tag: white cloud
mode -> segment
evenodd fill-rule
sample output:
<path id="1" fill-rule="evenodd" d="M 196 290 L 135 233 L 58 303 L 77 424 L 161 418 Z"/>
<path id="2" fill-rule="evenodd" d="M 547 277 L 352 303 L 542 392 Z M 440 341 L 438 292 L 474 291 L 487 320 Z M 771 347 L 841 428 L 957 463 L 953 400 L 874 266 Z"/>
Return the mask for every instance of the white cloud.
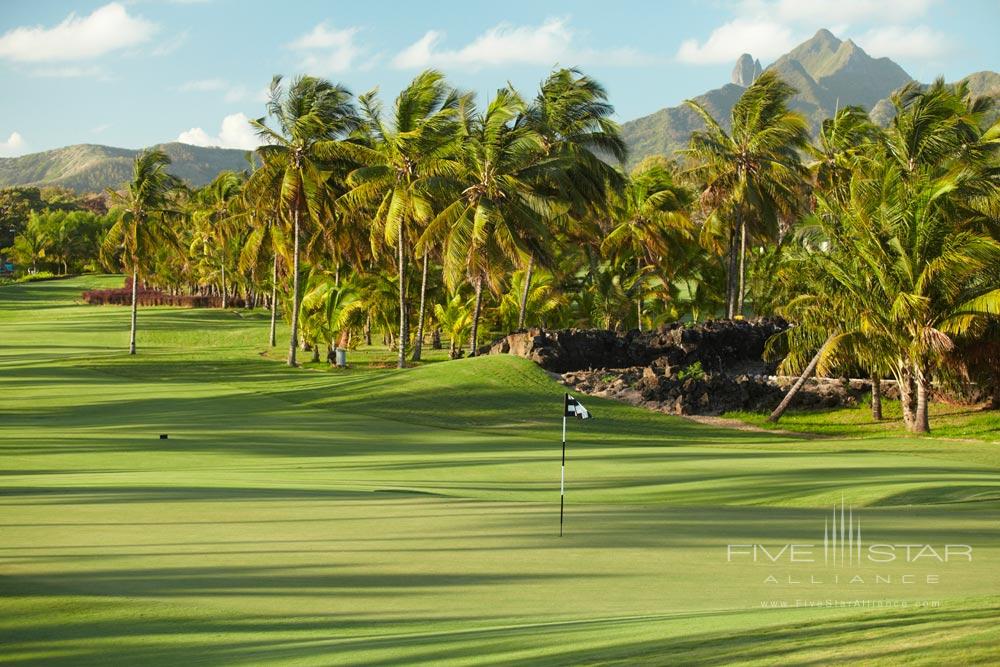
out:
<path id="1" fill-rule="evenodd" d="M 776 22 L 765 20 L 738 18 L 715 29 L 702 44 L 695 39 L 684 40 L 677 52 L 676 57 L 680 62 L 695 64 L 733 63 L 742 53 L 749 53 L 756 58 L 767 59 L 776 57 L 788 51 L 801 41 L 801 36 L 796 36 L 789 27 Z"/>
<path id="2" fill-rule="evenodd" d="M 417 41 L 395 55 L 391 63 L 399 69 L 420 68 L 431 66 L 473 69 L 506 65 L 539 65 L 550 66 L 557 63 L 569 65 L 595 64 L 608 65 L 636 65 L 649 63 L 654 60 L 630 48 L 599 50 L 575 46 L 576 34 L 569 26 L 567 20 L 552 18 L 536 26 L 519 26 L 503 23 L 489 29 L 461 48 L 455 49 L 439 48 L 445 35 L 438 31 L 429 31 Z"/>
<path id="3" fill-rule="evenodd" d="M 948 36 L 925 25 L 909 26 L 888 25 L 883 27 L 874 28 L 859 36 L 855 40 L 861 47 L 874 56 L 905 60 L 935 60 L 954 52 L 955 46 Z"/>
<path id="4" fill-rule="evenodd" d="M 170 54 L 177 50 L 187 42 L 189 34 L 187 29 L 163 41 L 151 51 L 151 55 L 156 56 L 165 56 Z"/>
<path id="5" fill-rule="evenodd" d="M 360 57 L 364 55 L 365 49 L 354 39 L 361 29 L 356 27 L 338 29 L 325 23 L 320 23 L 310 31 L 289 44 L 288 48 L 300 53 L 302 59 L 300 65 L 304 71 L 316 74 L 342 73 L 351 70 Z"/>
<path id="6" fill-rule="evenodd" d="M 839 0 L 824 2 L 805 2 L 801 0 L 744 0 L 738 4 L 738 12 L 742 15 L 759 19 L 768 19 L 782 23 L 798 23 L 814 27 L 844 26 L 857 23 L 880 22 L 903 23 L 923 17 L 936 0 Z"/>
<path id="7" fill-rule="evenodd" d="M 38 62 L 67 61 L 93 58 L 120 49 L 137 45 L 148 40 L 156 30 L 156 25 L 142 18 L 130 16 L 122 4 L 110 3 L 95 10 L 86 17 L 78 17 L 74 12 L 52 29 L 39 26 L 14 28 L 0 36 L 0 58 L 23 62 Z"/>
<path id="8" fill-rule="evenodd" d="M 111 127 L 111 123 L 105 123 L 96 126 L 91 129 L 91 132 L 95 134 L 102 134 Z"/>
<path id="9" fill-rule="evenodd" d="M 26 144 L 21 134 L 15 131 L 10 134 L 6 141 L 0 141 L 0 157 L 11 157 L 20 155 L 25 152 Z"/>
<path id="10" fill-rule="evenodd" d="M 199 146 L 211 146 L 249 150 L 256 149 L 261 143 L 256 134 L 250 126 L 248 117 L 242 113 L 236 113 L 227 116 L 223 119 L 219 135 L 211 136 L 200 127 L 195 127 L 180 133 L 176 140 L 179 142 Z"/>

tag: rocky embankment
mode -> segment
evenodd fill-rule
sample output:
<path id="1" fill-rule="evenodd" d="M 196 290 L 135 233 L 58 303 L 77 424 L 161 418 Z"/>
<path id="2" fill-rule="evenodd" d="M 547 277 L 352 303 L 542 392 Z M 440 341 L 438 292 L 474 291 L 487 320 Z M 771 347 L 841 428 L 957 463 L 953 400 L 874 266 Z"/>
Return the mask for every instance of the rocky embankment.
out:
<path id="1" fill-rule="evenodd" d="M 695 325 L 675 323 L 650 332 L 631 331 L 624 333 L 602 330 L 570 330 L 548 331 L 536 329 L 514 333 L 492 344 L 490 352 L 513 354 L 532 360 L 548 371 L 560 374 L 563 382 L 579 392 L 616 399 L 664 412 L 687 415 L 715 415 L 734 410 L 769 411 L 775 407 L 795 378 L 775 376 L 776 363 L 764 360 L 764 350 L 767 340 L 788 326 L 777 318 L 753 321 L 713 321 Z M 871 390 L 868 381 L 818 378 L 807 382 L 796 399 L 798 407 L 813 408 L 855 405 Z M 883 392 L 890 397 L 895 393 L 893 383 L 883 382 Z"/>

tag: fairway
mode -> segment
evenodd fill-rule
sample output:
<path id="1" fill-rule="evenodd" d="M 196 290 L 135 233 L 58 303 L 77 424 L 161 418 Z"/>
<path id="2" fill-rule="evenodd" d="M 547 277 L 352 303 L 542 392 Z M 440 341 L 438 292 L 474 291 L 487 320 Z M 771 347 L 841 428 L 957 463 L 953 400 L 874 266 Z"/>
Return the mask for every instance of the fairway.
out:
<path id="1" fill-rule="evenodd" d="M 0 287 L 0 661 L 19 664 L 492 664 L 524 662 L 562 664 L 760 664 L 853 661 L 931 664 L 1000 661 L 1000 454 L 997 443 L 916 437 L 845 441 L 713 428 L 595 398 L 583 398 L 596 419 L 569 423 L 566 536 L 558 538 L 560 417 L 563 388 L 530 362 L 507 355 L 433 363 L 402 371 L 381 368 L 379 352 L 360 350 L 348 371 L 287 367 L 268 353 L 266 312 L 140 308 L 137 357 L 128 358 L 128 308 L 80 305 L 82 289 L 120 285 L 112 275 Z M 808 564 L 749 558 L 728 545 L 765 545 L 773 555 L 785 544 L 822 544 L 832 509 L 843 504 L 863 527 L 865 543 L 969 545 L 972 559 L 898 558 L 890 563 Z"/>

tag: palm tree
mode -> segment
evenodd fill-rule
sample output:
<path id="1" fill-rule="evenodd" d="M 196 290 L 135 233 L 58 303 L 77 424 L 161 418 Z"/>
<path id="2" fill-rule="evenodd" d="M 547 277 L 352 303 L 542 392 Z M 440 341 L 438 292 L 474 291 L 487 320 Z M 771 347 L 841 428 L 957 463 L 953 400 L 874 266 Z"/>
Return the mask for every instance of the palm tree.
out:
<path id="1" fill-rule="evenodd" d="M 554 71 L 542 83 L 535 99 L 526 110 L 524 121 L 542 138 L 543 150 L 539 157 L 546 160 L 548 167 L 543 174 L 550 194 L 563 200 L 568 208 L 569 219 L 581 220 L 598 217 L 604 210 L 609 191 L 622 187 L 624 181 L 611 162 L 623 164 L 627 156 L 627 148 L 619 127 L 611 118 L 615 109 L 608 101 L 607 91 L 597 82 L 576 69 L 561 68 Z M 535 257 L 528 255 L 522 289 L 517 328 L 524 328 L 528 295 L 531 289 Z"/>
<path id="2" fill-rule="evenodd" d="M 33 215 L 22 231 L 15 236 L 12 247 L 3 249 L 3 253 L 9 253 L 19 264 L 30 264 L 32 274 L 37 270 L 37 263 L 39 259 L 44 259 L 51 244 L 49 236 L 40 229 L 37 215 Z"/>
<path id="3" fill-rule="evenodd" d="M 257 171 L 260 180 L 276 188 L 292 226 L 292 279 L 291 330 L 287 364 L 295 367 L 298 336 L 300 253 L 303 224 L 322 225 L 323 218 L 326 176 L 323 171 L 327 157 L 336 141 L 349 135 L 360 123 L 348 89 L 325 80 L 306 76 L 296 78 L 286 90 L 279 75 L 272 80 L 267 111 L 277 125 L 277 129 L 269 128 L 264 117 L 250 121 L 265 145 L 257 149 L 264 165 Z"/>
<path id="4" fill-rule="evenodd" d="M 434 304 L 435 318 L 438 324 L 448 334 L 450 342 L 449 349 L 449 358 L 454 359 L 461 355 L 463 346 L 463 340 L 469 336 L 471 329 L 471 311 L 469 301 L 462 296 L 457 290 L 445 304 Z"/>
<path id="5" fill-rule="evenodd" d="M 848 195 L 847 191 L 851 176 L 859 161 L 870 157 L 884 138 L 879 128 L 872 123 L 863 108 L 856 106 L 848 106 L 838 110 L 832 118 L 825 119 L 822 123 L 816 143 L 808 145 L 808 151 L 814 161 L 808 166 L 812 174 L 814 188 L 829 197 L 835 196 L 842 200 Z"/>
<path id="6" fill-rule="evenodd" d="M 687 153 L 696 163 L 694 171 L 706 183 L 702 197 L 703 205 L 728 223 L 729 278 L 727 284 L 727 317 L 743 311 L 746 249 L 749 233 L 773 237 L 780 217 L 789 217 L 800 203 L 803 174 L 799 153 L 808 143 L 808 130 L 804 116 L 787 108 L 788 101 L 796 91 L 771 71 L 766 71 L 745 91 L 732 110 L 729 133 L 701 104 L 691 100 L 685 101 L 703 120 L 708 128 L 692 135 Z"/>
<path id="7" fill-rule="evenodd" d="M 612 195 L 610 204 L 611 228 L 602 244 L 602 250 L 615 255 L 635 265 L 633 291 L 636 295 L 638 329 L 642 328 L 643 279 L 645 272 L 657 272 L 666 277 L 670 273 L 664 265 L 690 234 L 691 224 L 685 212 L 690 200 L 687 190 L 675 184 L 672 174 L 661 164 L 650 163 L 641 170 L 634 171 L 621 191 Z"/>
<path id="8" fill-rule="evenodd" d="M 257 267 L 270 260 L 270 297 L 269 301 L 270 309 L 269 343 L 271 347 L 276 347 L 276 325 L 278 302 L 279 262 L 287 266 L 291 251 L 280 193 L 280 181 L 276 180 L 281 174 L 278 170 L 270 173 L 257 169 L 249 177 L 242 191 L 238 205 L 245 219 L 244 224 L 250 231 L 243 242 L 238 261 L 238 269 L 245 273 L 253 273 Z M 266 181 L 269 176 L 273 182 Z"/>
<path id="9" fill-rule="evenodd" d="M 205 244 L 213 246 L 218 254 L 217 260 L 220 271 L 220 289 L 222 297 L 222 309 L 228 308 L 228 288 L 226 280 L 226 266 L 228 259 L 228 248 L 234 235 L 237 218 L 233 217 L 232 202 L 238 196 L 243 185 L 243 178 L 233 171 L 222 171 L 196 197 L 203 208 L 205 226 L 203 238 Z"/>
<path id="10" fill-rule="evenodd" d="M 456 133 L 460 126 L 461 111 L 469 99 L 448 86 L 441 72 L 427 70 L 416 77 L 396 98 L 391 123 L 386 123 L 381 106 L 374 91 L 359 98 L 365 113 L 366 128 L 371 135 L 372 145 L 344 145 L 339 155 L 362 165 L 350 174 L 347 181 L 349 189 L 339 200 L 348 209 L 372 211 L 372 247 L 383 244 L 395 250 L 398 279 L 399 332 L 398 367 L 405 368 L 409 333 L 407 287 L 407 265 L 410 253 L 412 227 L 429 223 L 433 215 L 433 197 L 437 181 L 456 173 L 460 166 L 456 153 Z"/>
<path id="11" fill-rule="evenodd" d="M 180 217 L 173 198 L 175 192 L 180 186 L 180 182 L 164 170 L 171 160 L 161 149 L 142 151 L 135 159 L 133 167 L 133 176 L 123 193 L 108 189 L 112 201 L 123 208 L 122 214 L 106 235 L 102 248 L 102 254 L 107 258 L 116 258 L 132 277 L 129 355 L 134 355 L 136 351 L 137 298 L 139 276 L 148 270 L 148 262 L 162 245 L 176 245 L 176 235 L 170 223 Z"/>
<path id="12" fill-rule="evenodd" d="M 342 278 L 334 273 L 326 270 L 317 270 L 310 275 L 307 288 L 302 300 L 303 317 L 309 328 L 313 329 L 314 359 L 318 360 L 320 338 L 324 343 L 329 356 L 338 347 L 346 347 L 350 330 L 362 325 L 365 313 L 364 302 L 356 280 L 349 278 Z"/>
<path id="13" fill-rule="evenodd" d="M 530 288 L 526 290 L 527 270 L 513 272 L 511 277 L 508 290 L 501 295 L 496 311 L 497 317 L 504 330 L 511 331 L 522 327 L 524 312 L 529 313 L 537 321 L 543 323 L 549 318 L 558 316 L 560 309 L 564 308 L 568 302 L 564 293 L 558 288 L 552 275 L 548 271 L 535 272 Z"/>
<path id="14" fill-rule="evenodd" d="M 470 344 L 470 356 L 476 356 L 478 343 L 478 328 L 482 309 L 483 287 L 499 274 L 498 267 L 505 263 L 514 264 L 520 256 L 545 257 L 545 244 L 549 231 L 544 221 L 554 210 L 554 202 L 540 194 L 537 185 L 539 172 L 547 167 L 538 159 L 543 147 L 541 136 L 526 124 L 515 122 L 526 107 L 515 91 L 505 87 L 499 91 L 484 113 L 472 120 L 463 146 L 464 168 L 454 189 L 457 195 L 432 221 L 418 244 L 421 248 L 438 239 L 442 242 L 444 276 L 449 287 L 455 289 L 459 281 L 465 279 L 472 285 L 475 295 Z"/>

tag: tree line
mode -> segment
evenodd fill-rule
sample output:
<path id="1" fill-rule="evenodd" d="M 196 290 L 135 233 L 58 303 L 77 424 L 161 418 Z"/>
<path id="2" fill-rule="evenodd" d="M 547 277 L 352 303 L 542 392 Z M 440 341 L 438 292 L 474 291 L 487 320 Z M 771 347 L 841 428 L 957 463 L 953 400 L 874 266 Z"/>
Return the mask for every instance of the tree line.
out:
<path id="1" fill-rule="evenodd" d="M 988 100 L 972 98 L 963 85 L 908 86 L 892 97 L 896 115 L 887 129 L 878 128 L 859 107 L 845 107 L 824 122 L 814 142 L 805 119 L 788 106 L 795 89 L 767 71 L 745 91 L 726 119 L 688 101 L 706 123 L 677 158 L 650 157 L 629 173 L 622 168 L 627 152 L 605 89 L 577 69 L 558 69 L 544 80 L 532 97 L 503 87 L 484 106 L 432 69 L 417 76 L 387 107 L 377 90 L 355 97 L 344 87 L 316 77 L 272 80 L 266 115 L 251 122 L 263 142 L 242 173 L 224 172 L 203 189 L 187 190 L 167 173 L 168 157 L 155 150 L 137 156 L 132 183 L 111 195 L 116 218 L 103 240 L 101 257 L 131 275 L 133 292 L 141 281 L 171 291 L 204 291 L 271 308 L 270 345 L 279 315 L 290 323 L 287 363 L 295 366 L 300 349 L 330 350 L 379 336 L 396 351 L 399 368 L 420 359 L 426 338 L 450 338 L 453 355 L 476 354 L 483 339 L 524 326 L 644 328 L 679 319 L 781 315 L 795 325 L 769 345 L 787 373 L 860 373 L 898 381 L 907 427 L 926 432 L 932 383 L 965 378 L 996 385 L 1000 286 L 1000 205 L 997 151 L 1000 125 L 986 126 Z"/>

